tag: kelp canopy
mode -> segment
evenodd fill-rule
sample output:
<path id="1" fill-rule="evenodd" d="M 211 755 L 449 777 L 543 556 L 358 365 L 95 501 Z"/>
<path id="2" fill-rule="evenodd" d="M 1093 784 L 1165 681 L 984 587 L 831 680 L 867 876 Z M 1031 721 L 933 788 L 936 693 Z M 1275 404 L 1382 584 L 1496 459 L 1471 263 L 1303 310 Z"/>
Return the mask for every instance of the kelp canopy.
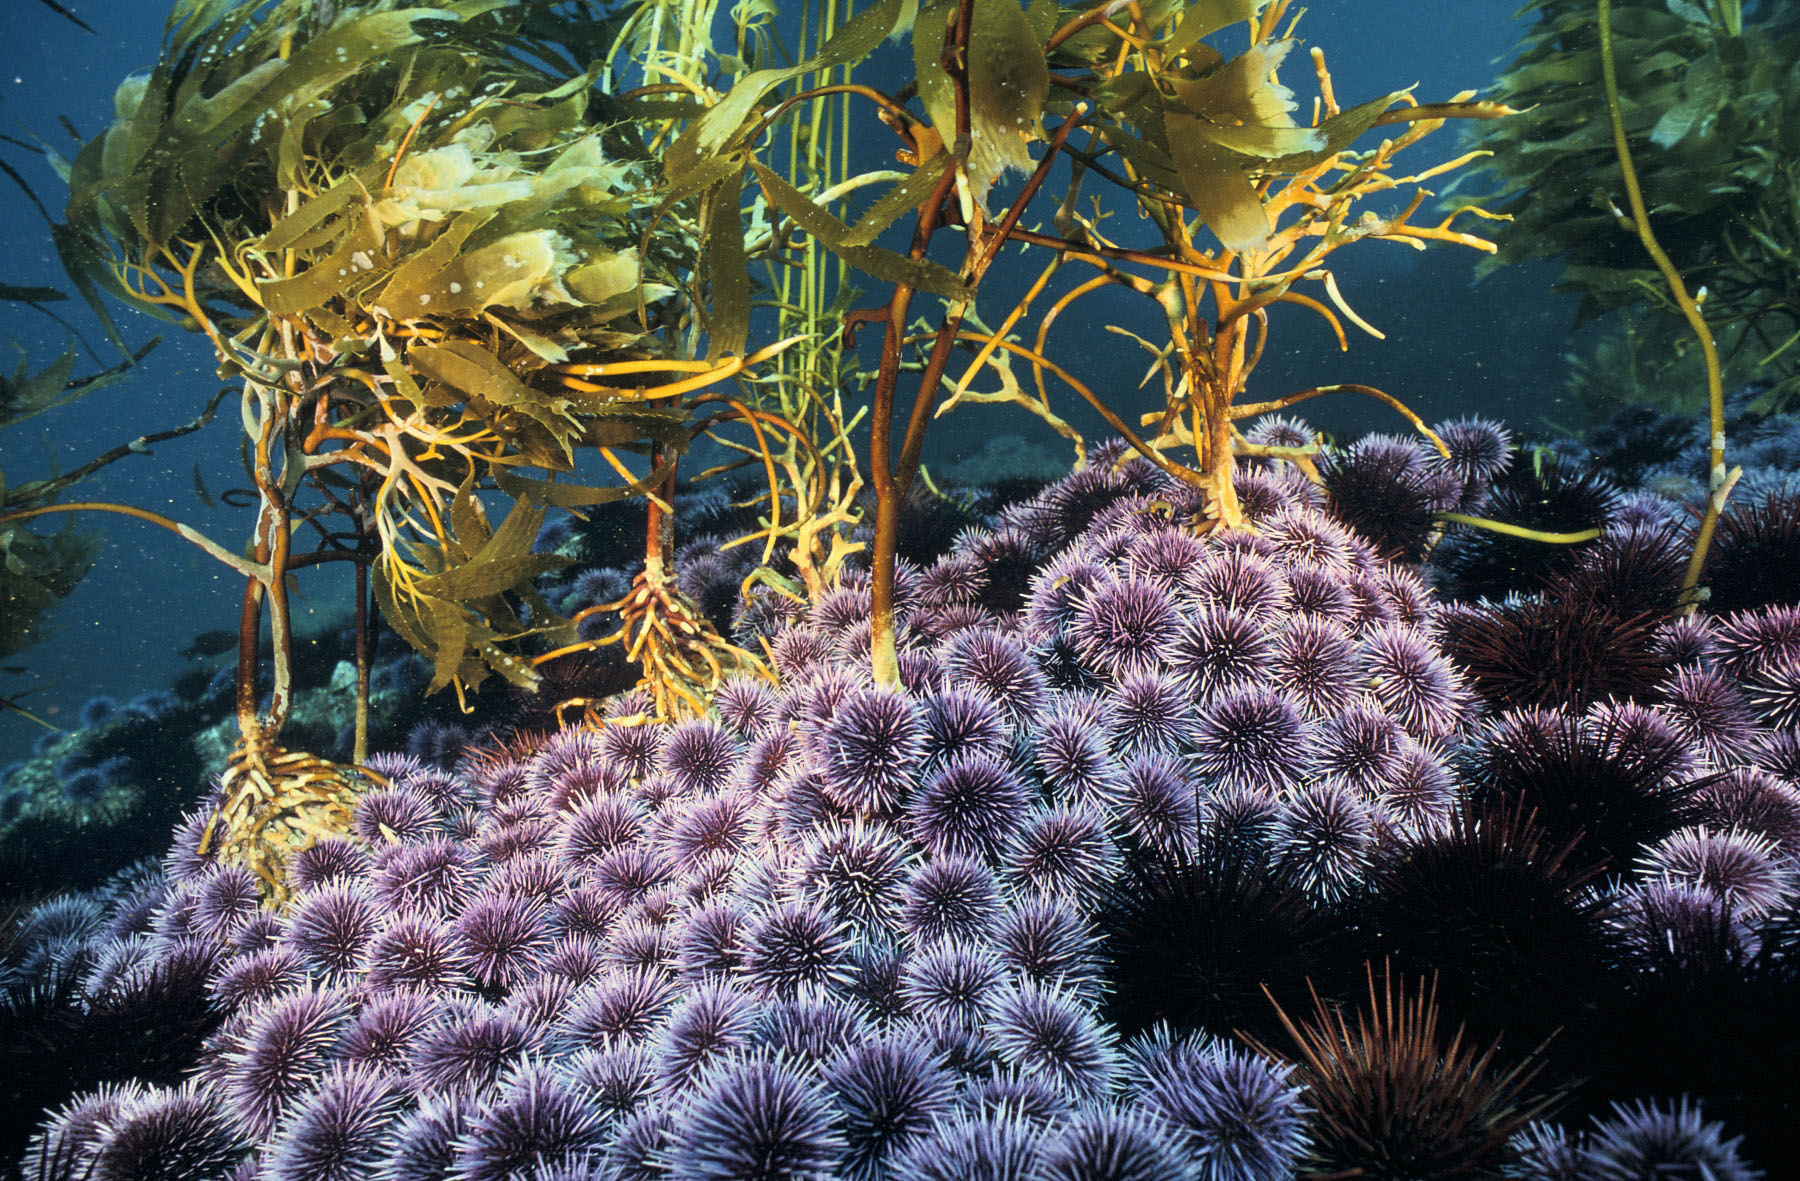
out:
<path id="1" fill-rule="evenodd" d="M 1762 408 L 1778 408 L 1800 391 L 1800 10 L 1788 4 L 1711 0 L 1701 3 L 1619 0 L 1612 15 L 1622 119 L 1656 231 L 1677 270 L 1708 293 L 1703 309 L 1728 350 L 1737 354 L 1737 375 L 1770 381 Z M 1483 127 L 1478 139 L 1494 152 L 1477 180 L 1490 182 L 1481 203 L 1513 219 L 1495 234 L 1500 251 L 1484 268 L 1535 257 L 1561 261 L 1563 287 L 1581 293 L 1584 318 L 1623 307 L 1676 309 L 1629 227 L 1621 228 L 1624 188 L 1608 125 L 1593 0 L 1528 0 L 1520 15 L 1536 17 L 1494 93 L 1523 111 L 1517 117 Z M 1681 399 L 1655 385 L 1672 375 L 1671 358 L 1693 341 L 1677 314 L 1630 322 L 1600 364 L 1580 364 L 1576 376 L 1600 412 L 1619 400 L 1692 405 L 1702 393 L 1695 365 Z M 1650 375 L 1621 391 L 1619 373 Z"/>
<path id="2" fill-rule="evenodd" d="M 284 628 L 279 560 L 299 524 L 311 525 L 327 554 L 375 556 L 375 594 L 392 627 L 435 662 L 434 687 L 475 685 L 491 670 L 526 685 L 534 674 L 509 648 L 525 633 L 557 626 L 529 582 L 555 560 L 529 553 L 547 504 L 594 503 L 632 489 L 565 486 L 526 474 L 570 472 L 578 446 L 612 450 L 686 445 L 681 408 L 653 404 L 641 387 L 592 379 L 597 362 L 654 356 L 661 285 L 645 282 L 637 210 L 646 166 L 590 124 L 584 55 L 611 27 L 598 13 L 545 33 L 546 7 L 466 0 L 432 8 L 345 7 L 299 0 L 264 6 L 185 0 L 174 7 L 159 64 L 118 88 L 116 123 L 73 161 L 65 257 L 90 294 L 104 287 L 207 333 L 227 374 L 241 379 L 251 473 L 263 506 L 253 562 Z M 496 486 L 517 500 L 499 527 L 489 526 L 477 489 Z"/>

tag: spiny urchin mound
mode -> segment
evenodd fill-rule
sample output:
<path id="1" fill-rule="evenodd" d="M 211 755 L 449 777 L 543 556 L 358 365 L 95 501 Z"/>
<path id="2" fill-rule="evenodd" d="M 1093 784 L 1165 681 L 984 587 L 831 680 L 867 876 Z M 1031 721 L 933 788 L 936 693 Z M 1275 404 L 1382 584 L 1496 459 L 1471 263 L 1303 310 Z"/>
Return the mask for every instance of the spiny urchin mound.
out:
<path id="1" fill-rule="evenodd" d="M 296 900 L 284 915 L 259 913 L 239 876 L 192 855 L 196 824 L 164 868 L 130 890 L 35 915 L 20 963 L 45 975 L 65 965 L 101 998 L 180 972 L 225 1023 L 191 1059 L 171 1064 L 265 1171 L 417 1178 L 618 1177 L 1276 1178 L 1304 1163 L 1307 1099 L 1290 1067 L 1203 1036 L 1280 1039 L 1279 1011 L 1347 997 L 1374 947 L 1411 976 L 1439 972 L 1444 1006 L 1504 1016 L 1600 996 L 1589 978 L 1606 970 L 1664 973 L 1650 946 L 1672 935 L 1687 963 L 1720 958 L 1732 972 L 1777 939 L 1800 820 L 1791 785 L 1800 757 L 1784 739 L 1787 617 L 1764 611 L 1665 639 L 1694 651 L 1657 709 L 1610 704 L 1562 725 L 1578 758 L 1518 757 L 1509 715 L 1477 732 L 1472 694 L 1442 649 L 1443 619 L 1416 577 L 1379 559 L 1292 470 L 1246 467 L 1239 483 L 1257 531 L 1200 531 L 1191 494 L 1111 449 L 1092 468 L 959 538 L 949 553 L 900 579 L 900 685 L 874 686 L 866 668 L 867 574 L 858 572 L 809 612 L 765 606 L 739 613 L 740 643 L 768 640 L 780 683 L 730 682 L 712 719 L 641 725 L 641 699 L 611 702 L 601 729 L 565 731 L 437 768 L 389 757 L 392 786 L 364 798 L 354 831 L 295 856 Z M 1690 857 L 1674 838 L 1699 823 L 1766 868 L 1761 880 Z M 1639 881 L 1602 889 L 1570 843 L 1579 828 Z M 1664 784 L 1697 777 L 1692 815 L 1642 818 Z M 1471 429 L 1462 484 L 1493 478 L 1493 439 Z M 1739 753 L 1697 734 L 1737 708 L 1752 740 Z M 1603 803 L 1624 790 L 1579 780 L 1597 763 L 1622 766 L 1637 813 Z M 1739 700 L 1715 685 L 1754 661 L 1760 680 Z M 1031 556 L 1000 594 L 984 565 Z M 95 1135 L 70 1127 L 56 1134 L 90 1156 Z"/>

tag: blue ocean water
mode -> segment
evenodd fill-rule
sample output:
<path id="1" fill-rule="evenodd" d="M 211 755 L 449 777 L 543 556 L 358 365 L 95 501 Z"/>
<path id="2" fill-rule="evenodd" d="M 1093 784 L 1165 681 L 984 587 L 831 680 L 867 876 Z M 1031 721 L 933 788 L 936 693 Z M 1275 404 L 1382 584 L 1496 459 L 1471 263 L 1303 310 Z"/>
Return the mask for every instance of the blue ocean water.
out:
<path id="1" fill-rule="evenodd" d="M 1339 380 L 1374 385 L 1409 403 L 1429 422 L 1473 411 L 1528 421 L 1561 392 L 1559 360 L 1573 316 L 1573 302 L 1549 295 L 1549 271 L 1526 267 L 1473 284 L 1474 252 L 1446 246 L 1422 252 L 1376 242 L 1333 259 L 1345 296 L 1388 337 L 1380 342 L 1353 332 L 1349 353 L 1340 354 L 1321 321 L 1297 309 L 1278 309 L 1268 354 L 1255 379 L 1265 397 Z M 168 533 L 138 522 L 89 515 L 78 523 L 104 531 L 108 547 L 78 589 L 53 612 L 54 635 L 0 670 L 0 692 L 60 725 L 97 693 L 124 699 L 163 688 L 189 663 L 181 654 L 196 633 L 234 626 L 240 581 Z M 67 0 L 64 6 L 98 30 L 87 33 L 38 0 L 0 0 L 7 32 L 0 45 L 0 154 L 56 218 L 66 191 L 39 147 L 70 154 L 76 146 L 62 120 L 86 138 L 104 130 L 118 81 L 154 62 L 167 10 L 159 0 Z M 1330 1 L 1309 6 L 1297 30 L 1305 43 L 1324 47 L 1339 97 L 1350 102 L 1409 85 L 1422 102 L 1488 86 L 1518 35 L 1509 1 L 1473 0 L 1427 5 Z M 108 448 L 191 419 L 219 385 L 203 338 L 123 308 L 113 309 L 133 349 L 160 335 L 161 341 L 131 378 L 0 435 L 0 470 L 14 483 L 71 467 Z M 23 304 L 0 304 L 0 359 L 38 371 L 79 336 L 77 375 L 112 366 L 120 360 L 62 273 L 36 202 L 11 181 L 0 177 L 0 221 L 7 245 L 0 281 L 21 286 L 57 286 L 73 298 L 47 306 L 70 328 Z M 85 484 L 82 498 L 124 501 L 182 519 L 235 547 L 248 530 L 248 515 L 202 504 L 196 481 L 213 495 L 240 482 L 232 401 L 211 428 L 110 466 Z M 1142 304 L 1094 302 L 1066 355 L 1090 357 L 1089 381 L 1121 392 L 1126 407 L 1145 366 L 1137 347 L 1099 327 L 1115 309 L 1122 322 L 1144 315 Z M 937 431 L 928 460 L 951 462 L 965 441 L 1014 434 L 1058 456 L 1067 448 L 1029 417 L 1006 408 L 976 407 L 954 429 Z M 1357 399 L 1317 399 L 1306 406 L 1310 422 L 1341 436 L 1405 427 L 1387 411 Z M 0 712 L 0 766 L 22 756 L 44 731 L 16 714 Z M 338 587 L 313 575 L 302 587 L 302 613 L 331 613 Z M 1091 440 L 1107 433 L 1098 418 L 1070 397 L 1060 406 Z M 1295 60 L 1285 76 L 1303 95 L 1312 91 L 1306 63 Z M 1446 131 L 1428 149 L 1449 155 L 1457 141 Z M 1007 291 L 1003 277 L 988 284 L 996 301 Z"/>

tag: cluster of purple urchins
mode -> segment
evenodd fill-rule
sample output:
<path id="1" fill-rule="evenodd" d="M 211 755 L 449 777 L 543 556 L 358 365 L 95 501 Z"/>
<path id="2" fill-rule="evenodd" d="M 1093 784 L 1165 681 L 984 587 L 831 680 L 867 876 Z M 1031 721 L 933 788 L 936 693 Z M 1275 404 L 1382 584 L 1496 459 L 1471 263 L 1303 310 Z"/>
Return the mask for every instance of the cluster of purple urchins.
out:
<path id="1" fill-rule="evenodd" d="M 1476 733 L 1473 700 L 1438 647 L 1434 607 L 1420 582 L 1321 511 L 1318 493 L 1290 469 L 1247 468 L 1238 485 L 1258 532 L 1192 536 L 1193 499 L 1149 466 L 1112 450 L 900 580 L 902 689 L 869 683 L 869 592 L 853 578 L 797 618 L 761 598 L 738 614 L 769 637 L 782 686 L 732 681 L 707 721 L 559 733 L 525 757 L 466 757 L 451 771 L 392 756 L 374 763 L 393 783 L 361 800 L 354 838 L 328 838 L 292 859 L 293 904 L 279 916 L 260 910 L 248 875 L 192 857 L 200 824 L 189 822 L 160 875 L 28 945 L 21 975 L 76 974 L 95 996 L 173 960 L 203 979 L 221 1022 L 180 1087 L 110 1087 L 75 1097 L 43 1126 L 24 1165 L 41 1177 L 497 1178 L 1284 1178 L 1319 1161 L 1320 1132 L 1290 1071 L 1217 1037 L 1150 1024 L 1125 1036 L 1103 1016 L 1120 979 L 1099 936 L 1129 865 L 1160 857 L 1179 863 L 1224 846 L 1253 852 L 1280 904 L 1371 916 L 1412 932 L 1435 866 L 1529 857 L 1552 838 L 1471 821 L 1451 750 L 1474 732 L 1469 761 L 1514 739 L 1505 718 Z M 1768 779 L 1715 794 L 1646 852 L 1618 923 L 1652 952 L 1669 913 L 1724 913 L 1737 933 L 1791 894 L 1791 846 L 1751 827 L 1696 827 L 1733 806 L 1777 815 L 1786 787 Z M 1584 720 L 1600 741 L 1674 742 L 1688 763 L 1713 756 L 1647 709 L 1622 721 Z M 985 598 L 996 562 L 1038 568 L 1022 606 L 999 612 Z M 1695 1124 L 1717 1177 L 1751 1176 L 1714 1125 Z M 1692 1163 L 1685 1140 L 1644 1136 L 1651 1165 Z M 1721 882 L 1722 847 L 1760 872 Z M 1570 903 L 1577 920 L 1600 914 L 1585 893 Z M 1612 1151 L 1605 1127 L 1577 1146 Z"/>

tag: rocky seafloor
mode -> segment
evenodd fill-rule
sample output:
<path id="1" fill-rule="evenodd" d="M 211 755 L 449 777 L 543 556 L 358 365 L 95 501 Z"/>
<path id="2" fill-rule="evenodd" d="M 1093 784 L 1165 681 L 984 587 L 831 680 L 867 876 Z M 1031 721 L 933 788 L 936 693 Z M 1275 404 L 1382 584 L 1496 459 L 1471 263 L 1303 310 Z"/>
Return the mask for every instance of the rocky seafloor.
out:
<path id="1" fill-rule="evenodd" d="M 93 819 L 169 852 L 125 867 L 83 862 L 89 880 L 18 909 L 5 927 L 0 1074 L 13 1080 L 3 1149 L 22 1177 L 353 1179 L 643 1178 L 1252 1179 L 1297 1177 L 1746 1178 L 1800 1173 L 1800 423 L 1736 418 L 1733 458 L 1747 467 L 1715 544 L 1701 611 L 1671 619 L 1703 488 L 1704 460 L 1688 423 L 1638 414 L 1579 441 L 1525 449 L 1477 419 L 1443 425 L 1450 461 L 1414 441 L 1375 435 L 1321 456 L 1322 485 L 1288 465 L 1244 466 L 1237 485 L 1255 530 L 1195 536 L 1192 492 L 1115 445 L 1044 488 L 977 489 L 921 506 L 909 519 L 900 578 L 902 687 L 870 683 L 867 578 L 855 570 L 816 604 L 737 593 L 751 546 L 725 550 L 730 506 L 706 493 L 682 502 L 684 588 L 744 645 L 767 641 L 779 681 L 732 680 L 704 720 L 555 730 L 545 703 L 515 698 L 460 722 L 407 713 L 421 670 L 389 647 L 382 671 L 386 787 L 362 797 L 354 831 L 294 857 L 292 905 L 266 911 L 248 872 L 194 856 L 224 694 L 211 675 L 156 700 L 93 707 L 89 725 L 8 772 L 0 846 Z M 540 542 L 575 560 L 542 589 L 568 611 L 614 599 L 630 576 L 597 523 L 562 522 Z M 1439 524 L 1440 510 L 1473 511 L 1542 531 L 1605 526 L 1594 543 L 1562 547 Z M 310 748 L 336 752 L 333 657 L 311 667 Z M 552 692 L 618 693 L 631 675 L 607 650 L 553 680 Z M 138 796 L 175 764 L 188 813 L 145 822 Z M 1301 442 L 1302 424 L 1274 420 L 1257 438 Z M 644 703 L 623 691 L 602 712 L 624 718 Z"/>

